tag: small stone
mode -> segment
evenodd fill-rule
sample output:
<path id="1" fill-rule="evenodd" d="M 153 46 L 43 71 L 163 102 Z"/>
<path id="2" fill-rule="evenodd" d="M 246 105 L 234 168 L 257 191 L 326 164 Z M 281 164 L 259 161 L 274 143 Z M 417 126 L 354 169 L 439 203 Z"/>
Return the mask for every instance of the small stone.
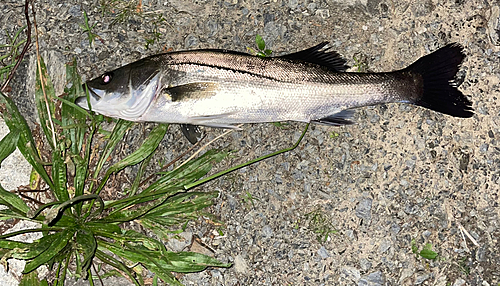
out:
<path id="1" fill-rule="evenodd" d="M 71 6 L 68 10 L 68 12 L 71 16 L 76 17 L 80 17 L 82 16 L 82 12 L 80 6 L 78 5 L 73 5 L 75 6 Z"/>
<path id="2" fill-rule="evenodd" d="M 415 285 L 419 285 L 423 283 L 425 281 L 430 278 L 431 275 L 429 273 L 425 273 L 427 274 L 419 275 L 417 276 L 415 280 Z"/>
<path id="3" fill-rule="evenodd" d="M 359 262 L 360 266 L 363 271 L 367 271 L 372 267 L 372 263 L 368 260 L 366 258 L 362 258 Z"/>
<path id="4" fill-rule="evenodd" d="M 288 1 L 288 5 L 291 9 L 295 9 L 298 5 L 298 0 L 290 0 Z"/>
<path id="5" fill-rule="evenodd" d="M 484 153 L 488 151 L 489 145 L 490 144 L 485 143 L 481 145 L 479 149 L 480 151 L 480 152 Z"/>
<path id="6" fill-rule="evenodd" d="M 248 265 L 246 261 L 241 255 L 237 255 L 234 260 L 234 268 L 237 273 L 243 273 L 248 274 L 248 269 L 249 269 Z"/>
<path id="7" fill-rule="evenodd" d="M 325 259 L 329 257 L 328 251 L 325 249 L 326 248 L 322 246 L 317 252 L 319 256 L 320 255 L 322 259 Z"/>
<path id="8" fill-rule="evenodd" d="M 378 253 L 381 254 L 385 252 L 390 248 L 391 244 L 390 240 L 384 239 L 379 246 Z"/>
<path id="9" fill-rule="evenodd" d="M 380 286 L 384 285 L 385 281 L 385 279 L 381 271 L 378 271 L 371 273 L 368 275 L 364 276 L 359 280 L 358 285 L 359 286 Z"/>
<path id="10" fill-rule="evenodd" d="M 461 286 L 465 285 L 466 281 L 465 280 L 461 278 L 457 278 L 454 283 L 453 286 Z"/>
<path id="11" fill-rule="evenodd" d="M 422 235 L 426 238 L 430 238 L 429 237 L 432 233 L 430 231 L 426 230 L 427 231 L 424 231 Z"/>
<path id="12" fill-rule="evenodd" d="M 272 228 L 268 225 L 267 225 L 263 227 L 262 232 L 262 236 L 267 237 L 265 238 L 269 238 L 273 236 L 273 232 Z"/>
<path id="13" fill-rule="evenodd" d="M 356 208 L 356 216 L 362 219 L 369 220 L 371 219 L 371 215 L 372 199 L 370 198 L 366 198 L 361 200 Z"/>
<path id="14" fill-rule="evenodd" d="M 342 273 L 349 279 L 356 282 L 359 281 L 360 277 L 360 271 L 357 269 L 353 267 L 349 266 L 344 266 L 342 269 Z"/>
<path id="15" fill-rule="evenodd" d="M 197 45 L 199 42 L 198 38 L 195 35 L 191 34 L 185 38 L 185 47 L 186 49 Z"/>
<path id="16" fill-rule="evenodd" d="M 400 232 L 401 228 L 398 224 L 394 223 L 393 223 L 390 228 L 390 231 L 395 234 L 398 234 Z"/>

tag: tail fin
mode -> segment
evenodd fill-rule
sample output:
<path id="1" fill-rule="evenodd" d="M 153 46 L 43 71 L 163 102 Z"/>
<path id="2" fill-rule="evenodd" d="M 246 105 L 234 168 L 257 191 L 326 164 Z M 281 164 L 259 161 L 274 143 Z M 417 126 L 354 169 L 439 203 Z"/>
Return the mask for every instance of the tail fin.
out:
<path id="1" fill-rule="evenodd" d="M 454 43 L 446 46 L 432 53 L 421 58 L 404 70 L 420 74 L 423 79 L 423 96 L 416 101 L 415 104 L 421 106 L 443 113 L 453 116 L 467 118 L 473 115 L 472 103 L 457 88 L 455 77 L 459 69 L 461 63 L 465 56 L 462 45 Z"/>

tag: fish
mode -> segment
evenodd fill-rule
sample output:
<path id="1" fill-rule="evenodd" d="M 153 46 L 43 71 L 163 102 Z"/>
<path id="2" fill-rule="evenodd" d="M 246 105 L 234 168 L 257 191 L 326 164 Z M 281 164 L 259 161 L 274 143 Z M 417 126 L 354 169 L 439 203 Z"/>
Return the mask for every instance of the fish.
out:
<path id="1" fill-rule="evenodd" d="M 75 102 L 78 106 L 106 116 L 137 122 L 153 122 L 178 124 L 194 130 L 193 126 L 203 126 L 238 129 L 237 124 L 288 121 L 308 122 L 336 126 L 353 124 L 353 115 L 356 108 L 373 105 L 391 103 L 403 103 L 415 105 L 455 117 L 466 118 L 473 116 L 472 102 L 458 89 L 459 81 L 456 76 L 465 57 L 464 49 L 460 44 L 452 43 L 422 57 L 404 69 L 388 72 L 368 73 L 347 72 L 348 67 L 338 52 L 331 51 L 327 41 L 310 48 L 293 53 L 274 57 L 259 57 L 235 51 L 216 49 L 192 50 L 166 53 L 150 56 L 108 72 L 84 84 L 88 89 L 88 95 L 77 98 Z"/>

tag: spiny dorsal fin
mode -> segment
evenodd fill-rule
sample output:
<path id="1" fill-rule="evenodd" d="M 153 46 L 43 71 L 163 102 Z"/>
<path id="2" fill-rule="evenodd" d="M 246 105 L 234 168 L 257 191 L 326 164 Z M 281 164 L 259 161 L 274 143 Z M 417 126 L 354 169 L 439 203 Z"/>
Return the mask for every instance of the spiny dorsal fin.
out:
<path id="1" fill-rule="evenodd" d="M 337 72 L 341 72 L 345 71 L 348 67 L 345 60 L 335 51 L 328 51 L 331 47 L 326 47 L 328 44 L 328 42 L 323 42 L 315 46 L 301 51 L 285 55 L 279 57 L 292 60 L 298 60 L 315 64 L 325 67 L 333 71 Z"/>

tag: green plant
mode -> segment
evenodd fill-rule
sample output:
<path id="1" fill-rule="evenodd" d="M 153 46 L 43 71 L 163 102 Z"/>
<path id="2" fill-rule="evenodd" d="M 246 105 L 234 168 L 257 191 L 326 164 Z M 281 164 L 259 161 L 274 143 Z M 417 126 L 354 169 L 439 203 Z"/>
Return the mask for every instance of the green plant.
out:
<path id="1" fill-rule="evenodd" d="M 152 25 L 153 25 L 152 32 L 148 33 L 149 36 L 144 40 L 146 40 L 145 49 L 149 49 L 150 45 L 152 45 L 159 42 L 160 39 L 162 35 L 160 32 L 160 25 L 163 23 L 168 23 L 164 17 L 160 14 L 154 14 L 155 17 L 153 21 L 151 21 Z"/>
<path id="2" fill-rule="evenodd" d="M 304 215 L 307 226 L 308 229 L 317 235 L 318 242 L 325 242 L 331 234 L 336 234 L 337 232 L 332 224 L 329 216 L 325 214 L 320 208 L 315 210 Z"/>
<path id="3" fill-rule="evenodd" d="M 26 285 L 48 285 L 47 280 L 39 281 L 34 270 L 46 264 L 54 273 L 54 285 L 63 285 L 67 275 L 89 279 L 92 286 L 100 270 L 111 267 L 115 269 L 97 278 L 115 275 L 125 276 L 136 285 L 144 285 L 143 273 L 153 272 L 153 284 L 157 286 L 158 278 L 171 285 L 180 285 L 171 272 L 197 272 L 209 267 L 227 267 L 231 265 L 201 254 L 189 252 L 176 253 L 166 249 L 162 242 L 181 230 L 169 231 L 170 227 L 181 225 L 184 231 L 188 221 L 199 217 L 205 207 L 210 206 L 218 192 L 195 192 L 189 190 L 202 184 L 254 163 L 296 148 L 309 128 L 307 124 L 298 141 L 292 146 L 227 169 L 202 179 L 209 172 L 213 165 L 227 156 L 225 151 L 210 150 L 196 159 L 186 162 L 175 170 L 159 173 L 160 177 L 148 186 L 140 187 L 149 182 L 151 176 L 143 180 L 144 171 L 168 128 L 166 124 L 155 125 L 139 148 L 110 166 L 106 165 L 127 131 L 133 126 L 132 122 L 118 120 L 110 134 L 100 134 L 101 126 L 105 118 L 88 112 L 73 104 L 76 98 L 89 93 L 82 88 L 80 77 L 76 71 L 76 62 L 67 65 L 67 78 L 69 83 L 63 96 L 57 98 L 43 61 L 40 57 L 38 63 L 35 98 L 42 134 L 35 133 L 37 141 L 24 118 L 10 98 L 0 92 L 0 112 L 11 132 L 0 141 L 0 163 L 17 148 L 33 168 L 30 187 L 41 188 L 37 181 L 43 181 L 48 194 L 47 201 L 34 210 L 19 196 L 0 187 L 0 203 L 9 209 L 0 210 L 0 220 L 16 219 L 40 223 L 40 227 L 0 235 L 0 260 L 4 265 L 9 258 L 26 260 L 22 282 Z M 139 170 L 128 191 L 124 192 L 116 187 L 112 190 L 116 197 L 109 197 L 101 193 L 105 186 L 121 186 L 117 173 L 138 163 Z M 155 234 L 157 238 L 151 238 L 142 233 L 124 228 L 124 223 L 133 221 Z M 43 237 L 31 243 L 13 241 L 9 238 L 28 233 L 41 233 Z M 39 152 L 38 146 L 44 141 L 49 151 Z"/>
<path id="4" fill-rule="evenodd" d="M 411 248 L 413 253 L 418 255 L 423 258 L 427 259 L 432 260 L 436 259 L 438 256 L 438 254 L 432 250 L 432 244 L 428 243 L 426 243 L 421 251 L 418 251 L 418 247 L 416 244 L 416 243 L 415 239 L 412 239 L 411 244 Z"/>
<path id="5" fill-rule="evenodd" d="M 290 124 L 287 122 L 272 122 L 272 124 L 278 128 L 283 129 L 288 129 Z"/>
<path id="6" fill-rule="evenodd" d="M 360 53 L 358 53 L 353 56 L 353 59 L 355 63 L 353 66 L 354 67 L 357 69 L 357 72 L 366 72 L 368 71 L 368 67 L 367 58 L 366 56 Z"/>
<path id="7" fill-rule="evenodd" d="M 122 0 L 100 0 L 100 8 L 102 16 L 106 14 L 114 14 L 115 16 L 114 21 L 113 19 L 112 24 L 123 23 L 134 17 L 139 17 L 139 18 L 143 17 L 142 2 L 143 1 L 137 0 L 126 1 Z"/>
<path id="8" fill-rule="evenodd" d="M 0 45 L 0 86 L 2 86 L 4 81 L 5 81 L 9 75 L 12 69 L 15 65 L 18 57 L 20 55 L 19 51 L 19 47 L 26 42 L 26 39 L 20 39 L 20 34 L 27 28 L 24 26 L 17 30 L 17 32 L 12 37 L 6 29 L 5 32 L 7 39 L 7 44 Z"/>
<path id="9" fill-rule="evenodd" d="M 335 132 L 336 131 L 331 131 L 329 135 L 329 136 L 331 139 L 335 139 L 339 137 L 341 135 Z"/>
<path id="10" fill-rule="evenodd" d="M 253 196 L 250 192 L 249 193 L 247 190 L 246 195 L 243 199 L 244 202 L 248 204 L 249 203 L 253 206 L 251 207 L 255 207 L 254 201 L 260 201 L 260 200 L 254 197 Z"/>
<path id="11" fill-rule="evenodd" d="M 468 261 L 468 257 L 464 257 L 460 259 L 457 265 L 458 265 L 459 270 L 465 275 L 468 276 L 470 273 L 470 267 L 467 262 Z"/>
<path id="12" fill-rule="evenodd" d="M 261 57 L 266 57 L 271 55 L 272 54 L 272 50 L 268 49 L 266 49 L 266 45 L 265 42 L 261 36 L 257 34 L 255 40 L 255 41 L 257 45 L 257 50 L 253 49 L 254 48 L 247 47 L 247 51 L 248 50 L 250 54 Z"/>
<path id="13" fill-rule="evenodd" d="M 183 224 L 198 217 L 203 209 L 211 204 L 218 192 L 186 192 L 184 185 L 195 182 L 209 171 L 213 164 L 223 159 L 228 152 L 210 150 L 198 158 L 185 164 L 177 170 L 162 173 L 158 180 L 139 190 L 142 172 L 134 179 L 131 195 L 108 199 L 100 193 L 106 185 L 113 184 L 114 174 L 125 168 L 138 164 L 140 168 L 147 164 L 167 130 L 168 125 L 160 124 L 154 127 L 138 149 L 105 169 L 106 164 L 129 128 L 134 124 L 119 119 L 102 151 L 94 150 L 92 146 L 97 146 L 100 139 L 99 128 L 102 122 L 102 116 L 93 116 L 73 103 L 77 96 L 84 94 L 75 62 L 67 66 L 67 80 L 71 83 L 61 98 L 56 97 L 44 64 L 40 58 L 35 97 L 42 130 L 50 152 L 45 156 L 40 156 L 31 130 L 10 98 L 0 93 L 0 111 L 11 132 L 0 141 L 0 162 L 10 155 L 17 147 L 46 185 L 52 199 L 35 210 L 31 209 L 20 197 L 0 187 L 0 203 L 9 208 L 0 212 L 0 220 L 17 219 L 40 223 L 40 227 L 18 231 L 0 236 L 0 246 L 1 262 L 11 258 L 26 260 L 23 281 L 36 279 L 35 270 L 44 264 L 55 271 L 55 284 L 62 285 L 68 273 L 78 278 L 88 278 L 93 285 L 92 265 L 97 265 L 100 270 L 105 264 L 116 269 L 112 274 L 125 276 L 136 285 L 144 285 L 143 269 L 154 273 L 154 278 L 173 285 L 180 285 L 171 272 L 194 272 L 202 270 L 209 266 L 224 267 L 231 266 L 204 255 L 190 252 L 173 252 L 166 249 L 161 240 L 168 239 L 169 227 Z M 157 234 L 158 239 L 151 238 L 142 233 L 124 228 L 123 224 L 132 221 Z M 8 239 L 18 235 L 38 232 L 44 236 L 32 243 L 17 242 Z M 90 158 L 100 153 L 100 158 Z M 114 193 L 121 193 L 119 189 Z"/>
<path id="14" fill-rule="evenodd" d="M 94 27 L 98 24 L 96 23 L 95 23 L 91 26 L 89 25 L 88 18 L 86 11 L 84 11 L 84 23 L 82 26 L 80 23 L 80 26 L 83 31 L 83 33 L 87 33 L 87 36 L 89 41 L 89 45 L 91 48 L 92 44 L 96 38 L 100 38 L 98 35 L 93 32 Z"/>

